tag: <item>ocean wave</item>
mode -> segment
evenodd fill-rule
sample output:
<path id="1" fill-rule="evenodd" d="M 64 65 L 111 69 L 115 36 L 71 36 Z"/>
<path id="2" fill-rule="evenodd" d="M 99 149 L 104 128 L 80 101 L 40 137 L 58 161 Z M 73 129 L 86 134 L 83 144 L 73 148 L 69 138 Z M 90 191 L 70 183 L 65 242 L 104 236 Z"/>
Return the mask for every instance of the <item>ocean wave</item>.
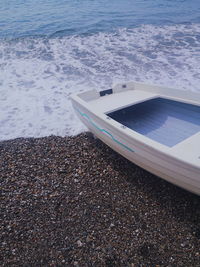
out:
<path id="1" fill-rule="evenodd" d="M 110 33 L 100 33 L 88 35 L 79 35 L 51 38 L 26 38 L 14 40 L 0 40 L 0 140 L 20 137 L 36 137 L 47 136 L 52 134 L 61 136 L 76 134 L 85 129 L 75 116 L 69 100 L 69 94 L 93 88 L 102 89 L 109 88 L 113 83 L 134 80 L 174 87 L 181 89 L 188 89 L 199 92 L 200 65 L 200 24 L 178 24 L 180 25 L 162 26 L 145 25 L 132 29 L 123 29 Z"/>

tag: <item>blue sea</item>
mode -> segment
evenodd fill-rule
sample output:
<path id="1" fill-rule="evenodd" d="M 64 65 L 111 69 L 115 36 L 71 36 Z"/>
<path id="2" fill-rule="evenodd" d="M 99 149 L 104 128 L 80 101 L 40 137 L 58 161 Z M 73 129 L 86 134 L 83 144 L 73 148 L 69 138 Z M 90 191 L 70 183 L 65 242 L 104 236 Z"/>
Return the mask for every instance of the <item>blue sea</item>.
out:
<path id="1" fill-rule="evenodd" d="M 200 91 L 200 0 L 81 0 L 1 0 L 0 11 L 0 141 L 20 137 L 39 137 L 53 135 L 65 136 L 79 134 L 84 128 L 73 112 L 69 97 L 72 93 L 95 88 L 99 90 L 106 89 L 119 82 L 133 80 L 163 85 L 178 88 L 184 90 Z"/>

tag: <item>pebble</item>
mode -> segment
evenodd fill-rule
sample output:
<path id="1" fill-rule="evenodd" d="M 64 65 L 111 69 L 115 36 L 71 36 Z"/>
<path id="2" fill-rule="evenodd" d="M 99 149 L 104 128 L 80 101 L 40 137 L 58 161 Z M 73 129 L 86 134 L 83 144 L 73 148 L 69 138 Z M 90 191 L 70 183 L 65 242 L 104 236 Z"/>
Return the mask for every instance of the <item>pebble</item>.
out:
<path id="1" fill-rule="evenodd" d="M 200 260 L 200 198 L 173 185 L 143 170 L 119 155 L 89 133 L 84 133 L 73 137 L 59 137 L 53 136 L 42 138 L 22 138 L 0 142 L 0 177 L 1 199 L 0 222 L 0 250 L 1 266 L 119 266 L 193 266 L 198 267 Z"/>
<path id="2" fill-rule="evenodd" d="M 79 239 L 77 242 L 78 247 L 82 247 L 83 245 L 83 244 Z"/>

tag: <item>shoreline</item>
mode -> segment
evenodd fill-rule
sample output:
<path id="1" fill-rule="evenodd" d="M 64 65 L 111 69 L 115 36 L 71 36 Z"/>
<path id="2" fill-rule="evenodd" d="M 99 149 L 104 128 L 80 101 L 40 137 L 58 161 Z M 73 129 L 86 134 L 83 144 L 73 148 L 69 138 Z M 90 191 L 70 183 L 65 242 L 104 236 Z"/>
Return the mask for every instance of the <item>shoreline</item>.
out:
<path id="1" fill-rule="evenodd" d="M 87 132 L 71 137 L 20 138 L 0 142 L 0 157 L 1 209 L 1 246 L 0 254 L 2 266 L 21 266 L 30 265 L 39 266 L 43 265 L 54 266 L 176 266 L 198 266 L 200 259 L 200 198 L 157 177 L 138 167 L 121 156 L 97 139 Z"/>

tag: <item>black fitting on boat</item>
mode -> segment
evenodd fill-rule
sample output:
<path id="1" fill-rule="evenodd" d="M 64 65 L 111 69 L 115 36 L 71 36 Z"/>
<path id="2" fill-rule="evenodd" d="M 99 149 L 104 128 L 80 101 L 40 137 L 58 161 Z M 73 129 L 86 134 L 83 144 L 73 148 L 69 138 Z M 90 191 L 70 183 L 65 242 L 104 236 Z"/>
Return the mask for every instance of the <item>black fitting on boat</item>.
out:
<path id="1" fill-rule="evenodd" d="M 100 96 L 103 96 L 108 95 L 113 93 L 113 90 L 111 89 L 106 89 L 108 90 L 104 90 L 99 92 Z"/>

